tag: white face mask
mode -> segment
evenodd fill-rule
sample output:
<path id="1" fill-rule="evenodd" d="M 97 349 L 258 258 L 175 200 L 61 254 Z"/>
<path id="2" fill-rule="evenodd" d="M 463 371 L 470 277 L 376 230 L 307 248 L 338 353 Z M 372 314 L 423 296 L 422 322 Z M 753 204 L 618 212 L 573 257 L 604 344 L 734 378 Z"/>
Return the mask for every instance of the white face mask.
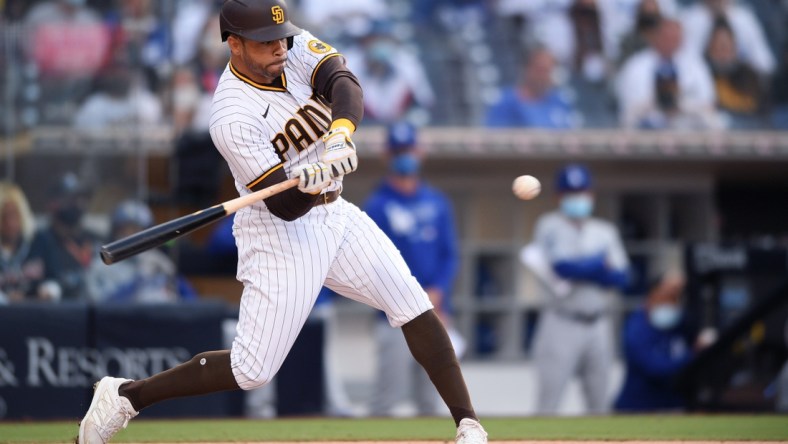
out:
<path id="1" fill-rule="evenodd" d="M 668 330 L 678 325 L 682 315 L 682 310 L 678 305 L 672 304 L 660 304 L 653 307 L 649 312 L 649 320 L 654 327 L 661 330 Z"/>
<path id="2" fill-rule="evenodd" d="M 570 218 L 579 219 L 589 217 L 593 211 L 594 205 L 594 201 L 591 195 L 583 193 L 584 194 L 569 194 L 563 197 L 560 202 L 560 208 L 563 213 Z"/>

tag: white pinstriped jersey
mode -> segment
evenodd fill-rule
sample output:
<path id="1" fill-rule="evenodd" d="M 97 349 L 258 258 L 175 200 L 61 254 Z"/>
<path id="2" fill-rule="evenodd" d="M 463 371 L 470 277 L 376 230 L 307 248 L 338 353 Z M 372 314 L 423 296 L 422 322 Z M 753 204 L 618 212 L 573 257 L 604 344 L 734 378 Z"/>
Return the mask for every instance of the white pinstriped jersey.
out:
<path id="1" fill-rule="evenodd" d="M 323 285 L 346 297 L 384 311 L 393 326 L 401 326 L 432 307 L 428 297 L 411 273 L 394 245 L 369 217 L 356 206 L 339 197 L 336 201 L 316 206 L 298 219 L 288 222 L 273 215 L 262 202 L 239 210 L 235 215 L 233 232 L 238 250 L 237 279 L 244 284 L 235 339 L 231 351 L 231 367 L 241 389 L 252 389 L 266 384 L 279 369 L 307 318 Z M 282 168 L 288 177 L 295 165 L 317 162 L 325 148 L 321 138 L 332 122 L 330 107 L 314 95 L 314 74 L 324 60 L 340 54 L 305 31 L 295 37 L 282 78 L 282 88 L 257 84 L 239 73 L 229 64 L 221 78 L 214 96 L 210 126 L 212 139 L 231 169 L 239 195 L 246 194 L 272 172 Z M 326 190 L 341 189 L 342 183 L 336 180 Z"/>
<path id="2" fill-rule="evenodd" d="M 289 178 L 292 167 L 300 164 L 317 162 L 324 147 L 321 137 L 331 124 L 331 109 L 313 93 L 314 72 L 321 63 L 331 57 L 341 56 L 334 48 L 322 42 L 306 31 L 294 37 L 293 47 L 288 51 L 288 59 L 282 78 L 284 87 L 257 84 L 237 71 L 229 63 L 220 79 L 214 96 L 209 127 L 214 144 L 228 163 L 240 195 L 248 194 L 251 188 L 264 178 L 266 174 L 281 166 Z M 341 189 L 341 180 L 336 180 L 326 190 Z"/>

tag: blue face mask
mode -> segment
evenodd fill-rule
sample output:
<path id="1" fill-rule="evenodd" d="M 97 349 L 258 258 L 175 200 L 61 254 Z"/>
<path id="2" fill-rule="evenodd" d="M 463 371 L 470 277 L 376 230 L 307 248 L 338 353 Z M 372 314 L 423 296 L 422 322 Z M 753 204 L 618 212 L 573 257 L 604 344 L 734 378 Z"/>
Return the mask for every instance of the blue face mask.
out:
<path id="1" fill-rule="evenodd" d="M 560 206 L 561 211 L 567 216 L 571 218 L 578 219 L 589 217 L 593 211 L 594 203 L 593 198 L 587 194 L 574 194 L 565 196 L 561 199 Z"/>
<path id="2" fill-rule="evenodd" d="M 652 308 L 649 312 L 649 320 L 655 328 L 662 330 L 668 330 L 674 328 L 679 322 L 682 315 L 682 311 L 680 307 L 674 304 L 661 304 Z"/>
<path id="3" fill-rule="evenodd" d="M 417 156 L 411 153 L 403 153 L 393 158 L 390 165 L 391 171 L 396 174 L 402 176 L 412 176 L 419 173 L 421 161 Z"/>

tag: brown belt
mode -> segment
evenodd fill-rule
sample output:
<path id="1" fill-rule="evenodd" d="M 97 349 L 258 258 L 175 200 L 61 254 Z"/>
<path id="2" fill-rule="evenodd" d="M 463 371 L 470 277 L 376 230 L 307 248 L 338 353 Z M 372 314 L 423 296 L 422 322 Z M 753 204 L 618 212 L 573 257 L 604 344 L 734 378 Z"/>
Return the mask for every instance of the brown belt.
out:
<path id="1" fill-rule="evenodd" d="M 329 191 L 322 194 L 320 196 L 313 206 L 317 206 L 326 204 L 331 203 L 335 201 L 339 198 L 340 194 L 340 190 L 335 190 L 333 191 Z"/>

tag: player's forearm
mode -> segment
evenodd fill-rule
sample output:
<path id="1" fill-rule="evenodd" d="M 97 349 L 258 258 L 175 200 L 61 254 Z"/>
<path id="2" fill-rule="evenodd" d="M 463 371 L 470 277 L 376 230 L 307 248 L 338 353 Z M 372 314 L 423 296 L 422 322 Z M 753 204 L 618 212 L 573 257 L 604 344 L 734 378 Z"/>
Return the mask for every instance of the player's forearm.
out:
<path id="1" fill-rule="evenodd" d="M 297 188 L 292 188 L 274 195 L 264 200 L 266 206 L 272 214 L 286 221 L 292 221 L 304 215 L 313 207 L 319 196 L 301 192 Z M 253 190 L 267 187 L 288 179 L 283 168 L 275 170 L 256 186 Z"/>

